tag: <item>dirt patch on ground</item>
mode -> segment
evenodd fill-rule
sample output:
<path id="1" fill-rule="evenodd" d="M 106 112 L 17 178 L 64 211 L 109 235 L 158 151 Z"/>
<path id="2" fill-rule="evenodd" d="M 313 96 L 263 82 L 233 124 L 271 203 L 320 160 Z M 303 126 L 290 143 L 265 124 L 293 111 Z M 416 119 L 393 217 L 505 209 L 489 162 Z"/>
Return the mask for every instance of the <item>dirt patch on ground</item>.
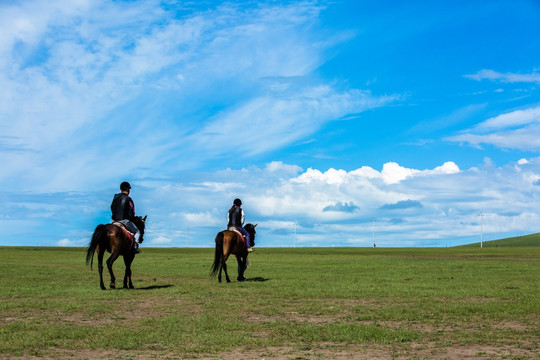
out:
<path id="1" fill-rule="evenodd" d="M 538 359 L 540 355 L 539 350 L 500 346 L 456 345 L 442 347 L 436 344 L 427 344 L 413 343 L 408 345 L 398 346 L 372 344 L 364 345 L 345 345 L 327 344 L 307 346 L 302 349 L 290 347 L 270 347 L 259 349 L 239 349 L 229 352 L 188 356 L 168 351 L 114 351 L 98 349 L 94 350 L 79 350 L 75 351 L 50 349 L 50 355 L 41 357 L 25 357 L 25 359 L 42 360 L 65 359 L 86 359 L 90 360 L 117 359 L 126 359 L 145 360 L 158 359 L 237 360 L 265 359 L 270 360 L 312 360 L 323 359 L 346 360 L 408 360 L 413 359 L 424 360 L 481 360 L 512 359 L 528 360 Z M 9 357 L 5 359 L 15 359 L 15 357 Z"/>
<path id="2" fill-rule="evenodd" d="M 150 317 L 155 318 L 163 317 L 168 315 L 173 311 L 178 312 L 179 310 L 187 314 L 196 314 L 204 312 L 201 308 L 195 304 L 189 304 L 179 299 L 171 299 L 153 298 L 142 301 L 136 299 L 123 301 L 123 307 L 113 307 L 113 301 L 102 301 L 103 308 L 109 310 L 107 314 L 102 313 L 90 314 L 86 311 L 82 310 L 73 312 L 67 314 L 59 311 L 37 312 L 26 312 L 16 315 L 0 318 L 0 325 L 15 322 L 29 322 L 38 319 L 43 322 L 61 322 L 67 324 L 72 324 L 86 326 L 98 326 L 121 322 L 130 323 L 137 320 Z"/>
<path id="3" fill-rule="evenodd" d="M 166 299 L 153 298 L 142 301 L 135 299 L 128 301 L 124 301 L 124 306 L 117 308 L 105 316 L 98 314 L 90 316 L 84 313 L 78 312 L 70 314 L 58 314 L 56 318 L 68 323 L 87 325 L 104 325 L 113 323 L 124 322 L 130 323 L 137 320 L 147 318 L 160 318 L 169 315 L 172 311 L 174 304 L 174 312 L 179 309 L 188 314 L 196 314 L 202 312 L 200 308 L 193 304 L 187 304 L 183 301 L 178 299 Z"/>
<path id="4" fill-rule="evenodd" d="M 331 346 L 301 350 L 280 347 L 264 349 L 264 351 L 255 350 L 246 352 L 237 351 L 212 357 L 201 357 L 202 360 L 218 359 L 229 360 L 268 359 L 278 360 L 293 359 L 325 359 L 346 360 L 350 359 L 361 360 L 384 360 L 388 359 L 397 360 L 422 359 L 440 360 L 487 359 L 510 359 L 514 358 L 525 359 L 537 359 L 538 353 L 521 349 L 489 347 L 481 348 L 474 346 L 441 347 L 428 346 L 420 344 L 412 344 L 408 347 L 398 348 L 386 347 L 379 345 L 355 346 Z"/>
<path id="5" fill-rule="evenodd" d="M 366 308 L 374 308 L 382 305 L 375 299 L 313 299 L 309 301 L 312 308 L 302 308 L 304 301 L 300 302 L 291 301 L 288 305 L 284 304 L 279 308 L 280 312 L 276 313 L 276 308 L 271 308 L 268 314 L 260 311 L 251 313 L 245 317 L 244 321 L 249 323 L 268 322 L 281 321 L 301 323 L 319 324 L 341 322 L 353 322 L 352 319 L 356 318 L 358 313 L 357 309 Z"/>

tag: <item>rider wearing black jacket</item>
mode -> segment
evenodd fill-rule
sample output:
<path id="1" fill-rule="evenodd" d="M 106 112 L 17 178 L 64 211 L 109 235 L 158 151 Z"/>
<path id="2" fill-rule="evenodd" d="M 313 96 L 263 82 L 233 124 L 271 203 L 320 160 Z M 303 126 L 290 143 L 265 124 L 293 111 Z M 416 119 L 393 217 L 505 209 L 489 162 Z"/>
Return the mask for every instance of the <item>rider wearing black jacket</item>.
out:
<path id="1" fill-rule="evenodd" d="M 140 236 L 140 232 L 136 225 L 133 222 L 135 215 L 135 208 L 133 200 L 129 196 L 131 188 L 130 184 L 127 182 L 122 182 L 120 186 L 121 193 L 115 194 L 111 206 L 112 218 L 113 222 L 120 222 L 124 224 L 127 230 L 133 233 L 135 237 L 135 244 L 137 243 Z M 138 253 L 139 252 L 137 244 L 135 247 L 135 252 Z"/>
<path id="2" fill-rule="evenodd" d="M 228 213 L 228 223 L 227 228 L 230 230 L 236 229 L 242 233 L 246 239 L 247 251 L 252 252 L 253 250 L 252 245 L 253 247 L 252 241 L 248 232 L 243 228 L 245 216 L 242 208 L 241 207 L 242 203 L 240 199 L 234 199 L 233 205 L 230 209 Z"/>

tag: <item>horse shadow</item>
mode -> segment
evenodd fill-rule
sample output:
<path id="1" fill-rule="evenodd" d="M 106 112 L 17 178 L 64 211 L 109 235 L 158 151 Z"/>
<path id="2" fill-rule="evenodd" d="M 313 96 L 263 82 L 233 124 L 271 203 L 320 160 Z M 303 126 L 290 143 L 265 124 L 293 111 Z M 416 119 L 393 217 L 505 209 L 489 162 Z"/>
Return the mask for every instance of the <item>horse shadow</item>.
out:
<path id="1" fill-rule="evenodd" d="M 244 281 L 259 282 L 265 282 L 270 280 L 271 279 L 260 277 L 256 277 L 252 278 L 248 278 Z"/>
<path id="2" fill-rule="evenodd" d="M 167 284 L 163 285 L 151 285 L 149 286 L 136 288 L 136 290 L 153 290 L 167 288 L 173 287 L 175 285 L 170 284 Z"/>

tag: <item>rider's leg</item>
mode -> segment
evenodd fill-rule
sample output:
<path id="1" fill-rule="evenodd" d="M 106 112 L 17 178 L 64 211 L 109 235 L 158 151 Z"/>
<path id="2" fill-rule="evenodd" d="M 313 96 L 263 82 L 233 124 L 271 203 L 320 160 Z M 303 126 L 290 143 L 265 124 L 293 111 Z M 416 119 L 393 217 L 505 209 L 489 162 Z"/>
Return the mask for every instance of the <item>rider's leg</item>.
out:
<path id="1" fill-rule="evenodd" d="M 133 249 L 137 254 L 139 252 L 139 248 L 138 243 L 140 236 L 140 231 L 134 223 L 128 220 L 122 220 L 119 222 L 122 222 L 125 226 L 127 230 L 134 234 L 134 238 Z"/>
<path id="2" fill-rule="evenodd" d="M 238 226 L 238 230 L 245 236 L 246 240 L 246 247 L 248 248 L 248 252 L 252 251 L 251 247 L 250 246 L 250 236 L 248 232 L 242 227 Z"/>

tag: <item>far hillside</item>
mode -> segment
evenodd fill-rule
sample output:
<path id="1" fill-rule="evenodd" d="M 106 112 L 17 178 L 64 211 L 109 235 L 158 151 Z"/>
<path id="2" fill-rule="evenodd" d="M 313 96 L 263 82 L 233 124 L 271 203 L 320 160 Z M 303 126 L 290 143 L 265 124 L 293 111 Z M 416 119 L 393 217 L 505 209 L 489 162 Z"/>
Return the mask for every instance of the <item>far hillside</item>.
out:
<path id="1" fill-rule="evenodd" d="M 534 234 L 526 235 L 495 240 L 484 241 L 483 244 L 484 247 L 497 247 L 495 246 L 504 247 L 540 247 L 540 233 L 536 233 Z M 461 246 L 459 247 L 480 247 L 480 242 L 477 243 L 469 244 Z"/>

